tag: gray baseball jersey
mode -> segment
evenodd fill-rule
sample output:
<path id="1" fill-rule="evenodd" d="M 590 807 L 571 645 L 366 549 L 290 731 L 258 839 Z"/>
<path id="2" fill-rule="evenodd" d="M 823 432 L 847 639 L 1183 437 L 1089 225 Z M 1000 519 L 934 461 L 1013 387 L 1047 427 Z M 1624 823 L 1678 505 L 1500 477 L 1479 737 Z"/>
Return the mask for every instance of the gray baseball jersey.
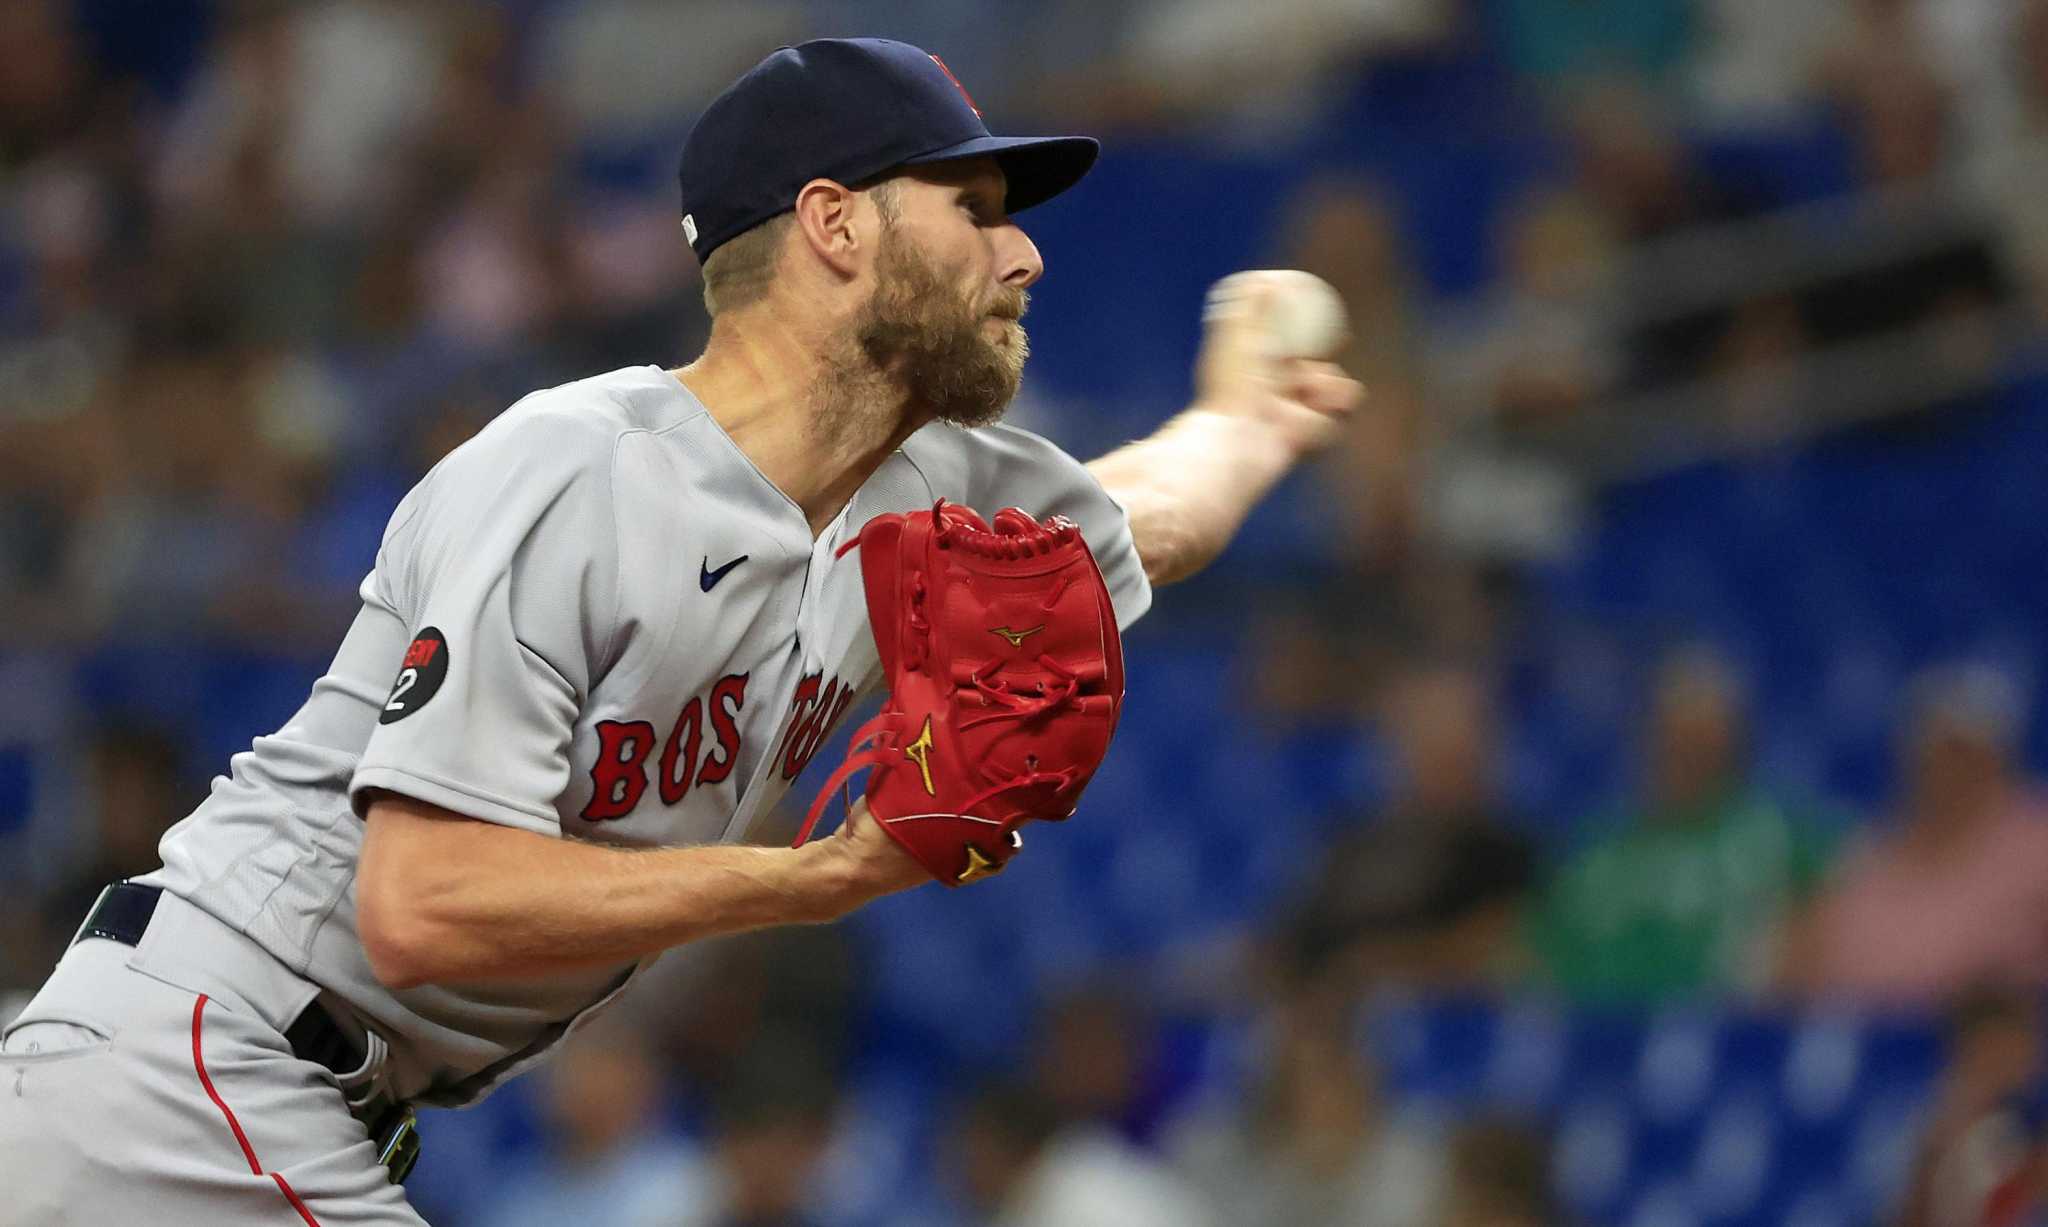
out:
<path id="1" fill-rule="evenodd" d="M 795 779 L 848 708 L 881 680 L 856 560 L 834 554 L 869 518 L 950 499 L 989 513 L 1006 504 L 1081 525 L 1125 625 L 1145 611 L 1151 596 L 1123 514 L 1079 463 L 1039 437 L 1005 425 L 970 431 L 937 423 L 918 432 L 863 485 L 846 510 L 814 541 L 804 514 L 760 473 L 681 383 L 662 368 L 638 366 L 529 395 L 437 465 L 397 508 L 361 594 L 362 608 L 328 671 L 287 725 L 236 757 L 207 800 L 163 839 L 164 868 L 148 877 L 248 935 L 390 1042 L 392 1090 L 432 1104 L 468 1103 L 530 1063 L 621 989 L 640 963 L 510 983 L 387 989 L 373 977 L 356 931 L 354 882 L 366 792 L 386 788 L 490 823 L 614 845 L 657 846 L 740 840 Z"/>

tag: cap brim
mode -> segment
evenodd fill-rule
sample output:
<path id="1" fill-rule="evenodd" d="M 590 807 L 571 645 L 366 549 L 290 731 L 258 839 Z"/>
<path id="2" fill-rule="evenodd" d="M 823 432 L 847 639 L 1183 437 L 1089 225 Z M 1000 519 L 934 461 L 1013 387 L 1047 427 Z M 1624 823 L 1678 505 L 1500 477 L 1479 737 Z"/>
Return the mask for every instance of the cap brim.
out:
<path id="1" fill-rule="evenodd" d="M 983 136 L 906 160 L 906 164 L 924 164 L 986 156 L 993 157 L 1003 169 L 1007 183 L 1005 211 L 1015 213 L 1046 201 L 1075 185 L 1096 162 L 1101 147 L 1094 138 L 1074 136 L 1054 137 L 1008 137 Z"/>

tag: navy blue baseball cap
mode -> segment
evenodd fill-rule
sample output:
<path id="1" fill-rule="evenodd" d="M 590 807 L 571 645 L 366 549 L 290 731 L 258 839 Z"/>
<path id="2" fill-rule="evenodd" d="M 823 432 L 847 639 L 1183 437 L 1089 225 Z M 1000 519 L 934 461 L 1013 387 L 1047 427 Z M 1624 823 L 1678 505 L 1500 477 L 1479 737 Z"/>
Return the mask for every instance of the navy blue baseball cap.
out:
<path id="1" fill-rule="evenodd" d="M 900 167 L 982 156 L 994 157 L 1007 177 L 1006 210 L 1013 213 L 1045 201 L 1076 183 L 1095 162 L 1100 146 L 1088 137 L 993 137 L 968 93 L 938 57 L 903 42 L 865 39 L 821 39 L 776 50 L 711 102 L 683 144 L 679 173 L 684 235 L 701 262 L 722 243 L 793 207 L 801 186 L 818 177 L 855 185 Z"/>

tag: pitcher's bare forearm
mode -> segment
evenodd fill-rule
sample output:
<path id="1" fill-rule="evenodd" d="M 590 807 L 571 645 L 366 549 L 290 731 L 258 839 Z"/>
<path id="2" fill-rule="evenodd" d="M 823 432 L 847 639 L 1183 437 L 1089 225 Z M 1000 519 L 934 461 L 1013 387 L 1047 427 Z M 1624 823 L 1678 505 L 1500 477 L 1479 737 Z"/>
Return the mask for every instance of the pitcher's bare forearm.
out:
<path id="1" fill-rule="evenodd" d="M 1206 566 L 1229 542 L 1251 510 L 1295 463 L 1298 453 L 1279 435 L 1248 419 L 1195 406 L 1172 418 L 1150 437 L 1130 443 L 1087 464 L 1100 485 L 1127 511 L 1136 548 L 1151 584 L 1162 585 L 1185 579 Z"/>
<path id="2" fill-rule="evenodd" d="M 637 959 L 692 940 L 774 925 L 830 922 L 875 897 L 925 881 L 924 873 L 862 814 L 837 835 L 796 849 L 717 845 L 645 850 L 621 849 L 545 836 L 481 822 L 400 795 L 382 794 L 371 805 L 357 886 L 359 926 L 374 971 L 388 986 L 406 987 L 429 982 L 513 979 Z"/>

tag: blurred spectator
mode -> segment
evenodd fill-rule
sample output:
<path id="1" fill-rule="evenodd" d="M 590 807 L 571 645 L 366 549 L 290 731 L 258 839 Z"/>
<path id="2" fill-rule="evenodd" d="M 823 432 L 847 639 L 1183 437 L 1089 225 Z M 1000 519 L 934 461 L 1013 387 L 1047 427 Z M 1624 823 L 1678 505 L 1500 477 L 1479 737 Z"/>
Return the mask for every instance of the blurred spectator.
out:
<path id="1" fill-rule="evenodd" d="M 1616 251 L 1608 220 L 1583 194 L 1546 189 L 1515 200 L 1497 224 L 1505 284 L 1459 328 L 1454 329 L 1437 365 L 1436 385 L 1450 408 L 1482 430 L 1512 432 L 1565 422 L 1613 389 L 1620 375 L 1620 357 L 1612 348 L 1613 322 L 1606 317 Z"/>
<path id="2" fill-rule="evenodd" d="M 310 589 L 292 557 L 298 531 L 319 499 L 325 468 L 319 437 L 302 433 L 317 425 L 304 402 L 290 403 L 282 414 L 266 415 L 259 352 L 239 349 L 163 349 L 135 364 L 120 389 L 127 442 L 73 537 L 66 572 L 75 617 L 94 633 L 230 637 L 248 647 L 330 641 L 350 611 L 333 605 L 331 591 Z"/>
<path id="3" fill-rule="evenodd" d="M 1556 869 L 1533 921 L 1533 937 L 1548 972 L 1563 990 L 1585 998 L 1644 1000 L 1763 985 L 1772 964 L 1771 940 L 1781 919 L 1817 882 L 1828 860 L 1828 842 L 1819 828 L 1749 780 L 1749 750 L 1742 689 L 1727 662 L 1694 648 L 1667 656 L 1658 672 L 1648 737 L 1646 795 L 1613 818 L 1587 823 L 1590 840 Z"/>
<path id="4" fill-rule="evenodd" d="M 1811 352 L 1811 338 L 1798 304 L 1786 296 L 1769 296 L 1742 303 L 1717 343 L 1709 370 L 1720 392 L 1716 415 L 1722 438 L 1746 452 L 1767 449 L 1779 444 L 1806 420 L 1812 377 L 1802 362 Z"/>
<path id="5" fill-rule="evenodd" d="M 1431 987 L 1464 987 L 1497 983 L 1515 974 L 1522 961 L 1517 938 L 1518 915 L 1535 876 L 1535 853 L 1498 793 L 1497 717 L 1486 678 L 1471 668 L 1446 665 L 1415 669 L 1390 687 L 1382 723 L 1396 758 L 1399 783 L 1382 816 L 1336 843 L 1324 860 L 1286 939 L 1295 973 L 1305 983 L 1332 982 L 1331 992 L 1354 997 L 1382 978 Z"/>
<path id="6" fill-rule="evenodd" d="M 1151 1106 L 1145 1102 L 1150 1020 L 1125 992 L 1107 983 L 1061 993 L 1047 1006 L 1034 1030 L 1033 1082 L 1065 1126 L 1084 1125 L 1105 1128 L 1134 1138 L 1142 1136 L 1148 1122 L 1139 1118 Z"/>
<path id="7" fill-rule="evenodd" d="M 488 355 L 522 343 L 545 344 L 563 309 L 570 283 L 553 184 L 551 150 L 532 135 L 526 140 L 495 148 L 481 171 L 475 189 L 446 217 L 422 254 L 421 273 L 426 287 L 423 310 L 429 323 L 463 347 Z"/>
<path id="8" fill-rule="evenodd" d="M 1027 1083 L 1007 1080 L 985 1083 L 966 1099 L 948 1136 L 949 1153 L 944 1156 L 973 1222 L 991 1222 L 1026 1182 L 1033 1161 L 1051 1142 L 1061 1128 L 1058 1109 Z"/>
<path id="9" fill-rule="evenodd" d="M 1564 1227 L 1564 1218 L 1557 1208 L 1550 1186 L 1550 1155 L 1543 1135 L 1525 1125 L 1505 1120 L 1478 1120 L 1460 1127 L 1450 1140 L 1443 1227 Z"/>
<path id="10" fill-rule="evenodd" d="M 111 721 L 93 731 L 84 763 L 82 800 L 90 817 L 91 835 L 80 842 L 90 858 L 47 895 L 47 902 L 59 913 L 81 921 L 104 885 L 157 868 L 157 845 L 164 832 L 190 809 L 192 786 L 185 747 L 174 730 L 143 721 Z"/>
<path id="11" fill-rule="evenodd" d="M 2031 991 L 2048 986 L 2048 808 L 2013 760 L 2023 723 L 2017 694 L 2009 680 L 1984 667 L 1936 669 L 1920 680 L 1902 753 L 1905 768 L 1898 818 L 1889 831 L 1874 832 L 1848 855 L 1801 925 L 1789 953 L 1788 982 L 1805 991 L 1870 1000 L 1938 1003 L 1974 985 L 1989 984 Z"/>
<path id="12" fill-rule="evenodd" d="M 1415 665 L 1387 689 L 1378 715 L 1380 726 L 1395 752 L 1396 784 L 1383 816 L 1388 824 L 1414 828 L 1480 829 L 1514 824 L 1515 819 L 1499 792 L 1504 750 L 1499 741 L 1501 716 L 1496 706 L 1491 679 L 1479 666 L 1448 662 Z"/>
<path id="13" fill-rule="evenodd" d="M 679 121 L 698 112 L 722 88 L 774 48 L 817 36 L 807 28 L 803 6 L 790 0 L 759 0 L 739 6 L 718 0 L 586 0 L 575 5 L 551 5 L 534 32 L 533 78 L 558 106 L 573 134 L 589 142 L 641 140 L 674 133 Z M 856 31 L 835 29 L 824 32 L 841 37 Z"/>
<path id="14" fill-rule="evenodd" d="M 388 205 L 404 160 L 390 156 L 413 141 L 438 89 L 459 5 L 398 3 L 394 0 L 330 0 L 314 5 L 247 4 L 225 28 L 216 54 L 187 92 L 166 134 L 161 165 L 164 195 L 184 217 L 198 219 L 225 209 L 251 209 L 247 216 L 279 221 L 296 217 L 317 228 L 338 226 Z M 263 201 L 236 201 L 236 167 L 254 158 L 267 160 L 277 196 Z"/>
<path id="15" fill-rule="evenodd" d="M 110 469 L 105 441 L 91 438 L 97 424 L 81 412 L 65 420 L 0 424 L 0 635 L 14 643 L 65 641 L 91 628 L 79 626 L 80 612 L 74 585 L 79 516 L 101 492 L 100 484 Z"/>
<path id="16" fill-rule="evenodd" d="M 2022 72 L 2008 54 L 2022 38 L 2028 0 L 1851 0 L 1824 16 L 1829 33 L 1811 63 L 1818 86 L 1855 106 L 1860 100 L 1885 105 L 1880 95 L 1893 91 L 1904 107 L 1924 120 L 1940 115 L 1940 126 L 1918 129 L 1944 151 L 1967 134 L 1982 140 L 2009 130 Z"/>
<path id="17" fill-rule="evenodd" d="M 77 135 L 79 125 L 88 112 L 97 83 L 93 66 L 70 24 L 67 6 L 55 0 L 20 0 L 0 7 L 0 61 L 11 66 L 0 82 L 0 167 L 11 168 Z"/>
<path id="18" fill-rule="evenodd" d="M 594 1214 L 622 1227 L 668 1227 L 674 1223 L 710 1221 L 691 1217 L 711 1196 L 710 1174 L 705 1160 L 663 1129 L 660 1121 L 665 1083 L 644 1038 L 632 1027 L 609 1018 L 567 1043 L 542 1075 L 549 1150 L 502 1186 L 496 1204 L 477 1221 L 501 1227 L 553 1227 L 586 1221 Z"/>
<path id="19" fill-rule="evenodd" d="M 2048 3 L 2043 0 L 2022 0 L 2014 8 L 2010 42 L 2003 48 L 2006 58 L 1999 64 L 2014 80 L 2012 130 L 2004 134 L 2007 138 L 2037 144 L 2048 131 Z"/>
<path id="20" fill-rule="evenodd" d="M 1578 457 L 1570 441 L 1599 429 L 1592 413 L 1621 389 L 1626 363 L 1616 311 L 1620 259 L 1612 219 L 1587 192 L 1543 188 L 1519 195 L 1503 208 L 1493 226 L 1504 280 L 1444 321 L 1435 331 L 1429 390 L 1435 444 L 1428 459 L 1426 521 L 1432 552 L 1496 567 L 1560 556 L 1577 537 Z"/>
<path id="21" fill-rule="evenodd" d="M 674 1205 L 666 1222 L 683 1227 L 811 1227 L 821 1221 L 821 1198 L 830 1195 L 811 1179 L 825 1152 L 840 1093 L 832 1061 L 802 1034 L 773 1030 L 756 1034 L 740 1057 L 710 1085 L 711 1116 L 708 1143 L 712 1186 L 701 1199 Z"/>
<path id="22" fill-rule="evenodd" d="M 712 1087 L 766 1034 L 789 1038 L 836 1070 L 850 1055 L 847 1049 L 855 1029 L 855 995 L 864 973 L 861 958 L 846 932 L 834 927 L 775 929 L 692 943 L 667 952 L 618 1005 L 655 1039 L 665 1059 L 687 1082 Z"/>
<path id="23" fill-rule="evenodd" d="M 1351 565 L 1329 581 L 1300 590 L 1276 589 L 1252 612 L 1255 629 L 1245 635 L 1245 688 L 1263 723 L 1276 731 L 1303 724 L 1324 729 L 1355 727 L 1362 711 L 1373 712 L 1385 695 L 1399 689 L 1417 659 L 1483 657 L 1496 649 L 1520 597 L 1518 579 L 1508 568 L 1447 555 L 1438 548 L 1418 548 L 1380 557 L 1349 559 Z"/>
<path id="24" fill-rule="evenodd" d="M 1633 75 L 1656 81 L 1680 68 L 1692 35 L 1692 7 L 1680 0 L 1506 0 L 1490 8 L 1508 59 L 1518 71 L 1551 86 L 1597 75 Z"/>
<path id="25" fill-rule="evenodd" d="M 1279 593 L 1254 615 L 1250 654 L 1243 669 L 1242 690 L 1263 727 L 1280 731 L 1305 724 L 1347 725 L 1355 719 L 1361 682 L 1370 689 L 1382 671 L 1364 660 L 1379 646 L 1357 631 L 1360 623 L 1381 627 L 1382 638 L 1396 638 L 1381 622 L 1396 623 L 1401 613 L 1397 595 L 1360 585 L 1359 601 L 1329 601 L 1327 593 Z"/>
<path id="26" fill-rule="evenodd" d="M 1359 565 L 1378 570 L 1395 570 L 1412 555 L 1428 424 L 1420 366 L 1422 331 L 1420 291 L 1405 237 L 1386 191 L 1366 181 L 1326 174 L 1315 178 L 1296 194 L 1282 229 L 1291 244 L 1279 262 L 1320 275 L 1340 293 L 1349 311 L 1350 334 L 1335 359 L 1372 390 L 1363 417 L 1342 435 L 1328 467 L 1331 495 L 1347 507 L 1346 527 Z"/>
<path id="27" fill-rule="evenodd" d="M 1643 87 L 1640 81 L 1625 74 L 1585 78 L 1558 101 L 1560 127 L 1569 140 L 1575 186 L 1594 202 L 1615 238 L 1638 241 L 1672 233 L 1688 226 L 1735 217 L 1748 210 L 1750 203 L 1704 172 L 1682 138 L 1672 109 Z"/>
<path id="28" fill-rule="evenodd" d="M 2000 228 L 2000 258 L 2024 288 L 2026 304 L 2036 327 L 2048 321 L 2048 219 L 2038 205 L 2048 189 L 2048 0 L 2026 0 L 2016 6 L 2010 38 L 1995 60 L 2011 84 L 2009 108 L 1997 115 L 1998 122 L 1978 126 L 1972 156 L 1972 183 L 1981 189 L 1995 212 Z"/>
<path id="29" fill-rule="evenodd" d="M 1403 1113 L 1384 1099 L 1348 1025 L 1352 1011 L 1325 997 L 1305 992 L 1285 997 L 1266 1014 L 1250 1083 L 1232 1102 L 1197 1107 L 1173 1129 L 1171 1147 L 1177 1166 L 1200 1191 L 1220 1227 L 1253 1227 L 1265 1224 L 1371 1224 L 1375 1227 L 1419 1227 L 1438 1222 L 1443 1206 L 1444 1157 L 1434 1125 Z"/>
<path id="30" fill-rule="evenodd" d="M 1462 988 L 1499 981 L 1518 966 L 1516 927 L 1520 904 L 1533 879 L 1533 851 L 1511 827 L 1497 790 L 1496 716 L 1485 676 L 1467 667 L 1440 665 L 1414 668 L 1386 687 L 1380 715 L 1398 767 L 1395 790 L 1379 820 L 1337 842 L 1322 862 L 1307 897 L 1283 928 L 1272 1002 L 1263 1015 L 1250 1085 L 1239 1103 L 1197 1105 L 1172 1130 L 1174 1158 L 1226 1224 L 1367 1223 L 1397 1227 L 1437 1222 L 1443 1210 L 1443 1153 L 1433 1124 L 1406 1114 L 1382 1097 L 1374 1071 L 1359 1053 L 1350 1023 L 1361 999 L 1389 979 L 1427 988 Z"/>
<path id="31" fill-rule="evenodd" d="M 1804 309 L 1809 327 L 1821 344 L 1857 339 L 1938 319 L 1966 325 L 2008 296 L 2007 278 L 1992 245 L 1990 223 L 1971 199 L 1944 186 L 1958 171 L 1954 93 L 1909 45 L 1886 41 L 1869 62 L 1852 64 L 1837 87 L 1851 129 L 1863 177 L 1872 188 L 1894 193 L 1883 230 L 1865 238 L 1875 258 L 1846 273 L 1829 277 L 1803 291 Z M 1867 5 L 1873 10 L 1902 7 L 1892 0 Z"/>
<path id="32" fill-rule="evenodd" d="M 1262 628 L 1250 638 L 1266 653 L 1252 668 L 1261 706 L 1275 715 L 1347 723 L 1355 717 L 1361 693 L 1376 694 L 1419 651 L 1452 651 L 1489 641 L 1488 597 L 1462 560 L 1444 558 L 1428 519 L 1431 470 L 1444 439 L 1455 429 L 1427 383 L 1425 364 L 1425 305 L 1410 246 L 1387 189 L 1353 175 L 1327 174 L 1309 180 L 1290 203 L 1282 263 L 1317 273 L 1338 289 L 1350 310 L 1350 333 L 1336 359 L 1371 388 L 1368 405 L 1327 455 L 1319 482 L 1339 513 L 1340 590 L 1321 584 L 1291 603 L 1265 602 L 1261 609 Z"/>
<path id="33" fill-rule="evenodd" d="M 1838 86 L 1865 181 L 1880 188 L 1902 188 L 1926 181 L 1944 170 L 1954 146 L 1952 92 L 1918 57 L 1902 46 L 1891 46 L 1880 63 L 1859 68 Z"/>
<path id="34" fill-rule="evenodd" d="M 1574 160 L 1573 190 L 1592 207 L 1597 226 L 1579 246 L 1595 255 L 1606 242 L 1637 244 L 1680 236 L 1704 227 L 1753 215 L 1763 204 L 1752 190 L 1706 173 L 1692 148 L 1685 143 L 1671 109 L 1627 77 L 1580 82 L 1562 102 L 1563 129 L 1570 135 Z M 1615 329 L 1612 353 L 1594 353 L 1583 360 L 1584 392 L 1638 390 L 1697 375 L 1727 325 L 1728 309 L 1718 300 L 1697 305 L 1698 295 L 1674 297 L 1666 278 L 1697 276 L 1701 270 L 1695 262 L 1638 267 L 1619 262 L 1605 268 L 1598 261 L 1575 271 L 1580 278 L 1605 272 L 1610 287 L 1604 298 L 1587 303 L 1582 285 L 1573 311 L 1583 322 L 1596 303 Z M 1551 260 L 1570 273 L 1572 264 Z"/>
<path id="35" fill-rule="evenodd" d="M 2039 997 L 1993 990 L 1966 993 L 1948 1013 L 1948 1068 L 1937 1094 L 1898 1227 L 2011 1227 L 2037 1221 L 2048 1193 L 2048 1084 L 2044 1084 L 2043 1017 Z"/>
<path id="36" fill-rule="evenodd" d="M 956 1105 L 955 1122 L 940 1156 L 946 1185 L 955 1198 L 953 1212 L 934 1221 L 1002 1227 L 1052 1227 L 1056 1224 L 1205 1224 L 1213 1222 L 1190 1188 L 1147 1146 L 1160 1100 L 1152 1080 L 1156 1026 L 1136 997 L 1121 984 L 1100 980 L 1059 993 L 1037 1014 L 1026 1081 L 998 1076 Z"/>
<path id="37" fill-rule="evenodd" d="M 190 807 L 188 764 L 184 745 L 173 730 L 142 721 L 110 720 L 91 733 L 79 778 L 85 827 L 76 843 L 85 858 L 48 887 L 27 913 L 0 904 L 9 937 L 0 944 L 0 990 L 10 985 L 32 986 L 45 979 L 103 888 L 111 883 L 156 869 L 158 840 Z"/>
<path id="38" fill-rule="evenodd" d="M 1699 31 L 1689 72 L 1691 97 L 1707 119 L 1718 125 L 1741 130 L 1799 120 L 1799 108 L 1818 89 L 1814 68 L 1826 48 L 1839 42 L 1847 15 L 1838 4 L 1786 4 L 1778 0 L 1704 0 L 1694 7 Z"/>
<path id="39" fill-rule="evenodd" d="M 1819 86 L 1840 97 L 1881 82 L 1888 74 L 1903 70 L 1943 91 L 1948 85 L 1939 66 L 1924 55 L 1927 31 L 1921 23 L 1918 0 L 1848 0 L 1837 6 L 1836 28 L 1809 68 Z"/>
<path id="40" fill-rule="evenodd" d="M 1425 47 L 1443 40 L 1456 26 L 1458 15 L 1452 0 L 1382 0 L 1368 5 L 1349 0 L 1273 0 L 1253 7 L 1229 0 L 1148 0 L 1136 6 L 1124 58 L 1129 74 L 1169 115 L 1181 118 L 1230 112 L 1258 114 L 1269 119 L 1296 112 L 1335 85 L 1338 74 L 1377 57 Z"/>
<path id="41" fill-rule="evenodd" d="M 1039 1091 L 1025 1084 L 998 1081 L 985 1084 L 965 1104 L 949 1157 L 973 1222 L 995 1227 L 1197 1227 L 1234 1221 L 1212 1217 L 1207 1206 L 1167 1168 L 1107 1130 L 1091 1126 L 1063 1126 L 1059 1107 Z"/>

